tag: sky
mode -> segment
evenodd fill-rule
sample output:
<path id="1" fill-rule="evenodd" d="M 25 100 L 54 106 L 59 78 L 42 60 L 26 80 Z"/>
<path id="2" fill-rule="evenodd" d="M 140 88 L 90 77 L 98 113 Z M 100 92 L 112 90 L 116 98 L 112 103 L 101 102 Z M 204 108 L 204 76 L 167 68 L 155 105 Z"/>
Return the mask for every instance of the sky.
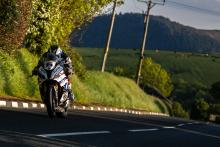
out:
<path id="1" fill-rule="evenodd" d="M 179 22 L 180 23 L 184 25 L 191 26 L 200 29 L 204 29 L 213 30 L 217 29 L 220 30 L 220 0 L 166 0 L 165 6 L 161 5 L 157 5 L 151 9 L 151 14 L 154 15 L 160 15 L 169 18 L 173 21 Z M 139 2 L 136 0 L 125 0 L 125 4 L 121 6 L 117 7 L 117 12 L 123 12 L 121 13 L 131 12 L 142 13 L 147 10 L 147 6 L 145 3 Z M 161 0 L 151 0 L 155 2 L 158 1 L 163 1 Z"/>

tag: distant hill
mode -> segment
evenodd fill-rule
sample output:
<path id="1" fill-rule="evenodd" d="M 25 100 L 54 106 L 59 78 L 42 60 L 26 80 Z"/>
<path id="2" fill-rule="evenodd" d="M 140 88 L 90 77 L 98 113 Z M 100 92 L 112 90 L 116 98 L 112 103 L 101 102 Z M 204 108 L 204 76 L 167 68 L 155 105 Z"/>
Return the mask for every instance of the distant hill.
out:
<path id="1" fill-rule="evenodd" d="M 201 52 L 220 52 L 220 30 L 201 30 L 179 24 L 168 19 L 160 16 L 151 16 L 149 28 L 149 33 L 147 46 L 146 48 L 150 49 L 171 50 L 178 51 Z M 144 24 L 143 26 L 144 15 L 140 14 L 134 14 L 130 13 L 128 14 L 121 14 L 117 15 L 113 32 L 111 44 L 111 48 L 140 48 L 142 40 Z M 73 32 L 70 39 L 72 46 L 79 47 L 83 47 L 102 48 L 105 46 L 106 38 L 106 33 L 107 35 L 111 15 L 103 15 L 94 18 L 92 22 L 83 27 L 79 30 Z"/>

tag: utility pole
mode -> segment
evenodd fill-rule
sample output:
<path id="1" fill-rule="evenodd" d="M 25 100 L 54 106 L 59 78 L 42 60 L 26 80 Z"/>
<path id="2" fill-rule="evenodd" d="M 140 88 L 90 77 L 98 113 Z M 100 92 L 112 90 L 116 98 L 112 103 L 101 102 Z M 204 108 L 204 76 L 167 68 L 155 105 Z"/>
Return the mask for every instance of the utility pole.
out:
<path id="1" fill-rule="evenodd" d="M 145 1 L 141 0 L 137 0 L 140 2 L 143 2 L 147 4 L 147 10 L 145 15 L 144 24 L 145 25 L 144 30 L 144 34 L 143 38 L 142 45 L 140 52 L 139 64 L 138 64 L 136 76 L 136 84 L 139 85 L 139 83 L 141 75 L 142 66 L 144 58 L 144 52 L 147 38 L 148 32 L 149 21 L 150 15 L 150 11 L 156 4 L 160 4 L 164 5 L 165 1 L 166 0 L 162 0 L 164 1 L 162 3 L 158 3 L 152 2 L 152 0 Z"/>
<path id="2" fill-rule="evenodd" d="M 104 52 L 102 66 L 101 71 L 103 72 L 105 71 L 105 67 L 108 54 L 110 42 L 111 40 L 112 32 L 114 24 L 116 12 L 117 1 L 119 0 L 114 0 L 113 10 L 112 13 L 111 22 L 109 30 L 107 39 L 106 44 L 105 50 Z"/>

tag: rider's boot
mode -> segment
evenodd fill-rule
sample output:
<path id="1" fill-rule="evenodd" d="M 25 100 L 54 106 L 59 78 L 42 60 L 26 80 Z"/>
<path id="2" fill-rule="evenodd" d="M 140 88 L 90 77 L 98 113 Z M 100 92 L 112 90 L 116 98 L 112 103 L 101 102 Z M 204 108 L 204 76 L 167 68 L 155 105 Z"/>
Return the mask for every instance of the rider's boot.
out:
<path id="1" fill-rule="evenodd" d="M 75 97 L 72 91 L 73 90 L 68 90 L 68 97 L 71 102 L 73 102 L 73 101 Z"/>

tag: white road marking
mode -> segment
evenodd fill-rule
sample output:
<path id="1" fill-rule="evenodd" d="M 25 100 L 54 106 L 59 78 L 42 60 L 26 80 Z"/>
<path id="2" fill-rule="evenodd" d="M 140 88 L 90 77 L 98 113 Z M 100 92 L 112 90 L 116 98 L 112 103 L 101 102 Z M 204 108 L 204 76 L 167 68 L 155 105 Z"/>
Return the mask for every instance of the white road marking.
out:
<path id="1" fill-rule="evenodd" d="M 60 133 L 48 134 L 44 134 L 38 135 L 36 136 L 45 137 L 55 137 L 68 136 L 72 136 L 85 135 L 100 134 L 108 134 L 112 132 L 108 131 L 94 131 L 92 132 L 78 132 L 64 133 Z"/>
<path id="2" fill-rule="evenodd" d="M 36 103 L 32 103 L 32 107 L 35 108 L 37 107 L 37 104 Z"/>
<path id="3" fill-rule="evenodd" d="M 186 124 L 179 124 L 176 126 L 184 126 Z"/>
<path id="4" fill-rule="evenodd" d="M 46 106 L 44 104 L 40 104 L 40 107 L 43 108 Z"/>
<path id="5" fill-rule="evenodd" d="M 23 107 L 24 108 L 28 108 L 28 103 L 22 103 Z"/>
<path id="6" fill-rule="evenodd" d="M 174 129 L 176 127 L 172 126 L 165 126 L 162 128 L 167 129 Z"/>
<path id="7" fill-rule="evenodd" d="M 6 106 L 6 101 L 0 101 L 0 106 Z"/>
<path id="8" fill-rule="evenodd" d="M 155 131 L 160 130 L 157 128 L 153 128 L 151 129 L 142 129 L 130 130 L 127 131 L 131 132 L 142 132 Z"/>
<path id="9" fill-rule="evenodd" d="M 12 102 L 12 107 L 16 107 L 17 108 L 18 107 L 18 103 L 16 102 Z"/>

